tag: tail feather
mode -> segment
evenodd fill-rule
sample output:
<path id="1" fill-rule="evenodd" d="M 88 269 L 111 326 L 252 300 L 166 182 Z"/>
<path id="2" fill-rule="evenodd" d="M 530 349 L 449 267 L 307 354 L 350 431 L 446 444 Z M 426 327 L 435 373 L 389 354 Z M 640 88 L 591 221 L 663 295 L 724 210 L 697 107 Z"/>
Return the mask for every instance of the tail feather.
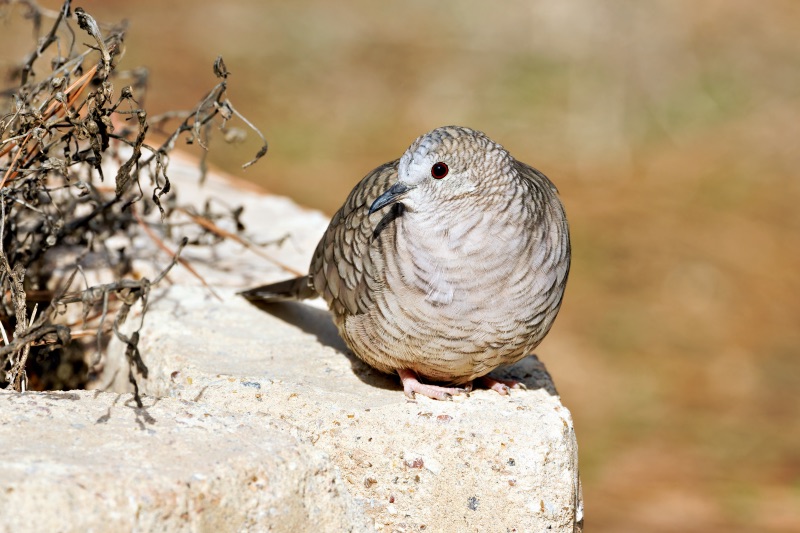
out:
<path id="1" fill-rule="evenodd" d="M 267 303 L 296 300 L 301 300 L 317 296 L 311 285 L 309 276 L 303 276 L 297 278 L 286 280 L 271 284 L 257 287 L 238 293 L 249 301 Z"/>

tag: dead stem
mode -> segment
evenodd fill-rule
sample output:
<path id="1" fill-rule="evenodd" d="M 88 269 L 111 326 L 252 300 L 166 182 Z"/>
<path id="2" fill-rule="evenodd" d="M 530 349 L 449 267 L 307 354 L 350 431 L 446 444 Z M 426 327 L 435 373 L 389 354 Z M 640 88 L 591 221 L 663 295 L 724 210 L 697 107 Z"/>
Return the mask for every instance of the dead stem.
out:
<path id="1" fill-rule="evenodd" d="M 143 68 L 127 73 L 115 70 L 122 52 L 126 28 L 105 26 L 67 0 L 58 12 L 42 9 L 34 1 L 24 1 L 30 21 L 52 20 L 52 26 L 24 58 L 17 73 L 18 86 L 0 89 L 0 261 L 0 385 L 20 391 L 27 387 L 30 362 L 43 355 L 58 356 L 67 345 L 76 346 L 94 336 L 100 356 L 102 335 L 110 332 L 126 345 L 130 377 L 140 404 L 135 376 L 148 374 L 138 350 L 141 324 L 131 332 L 120 330 L 133 305 L 141 302 L 143 323 L 151 288 L 161 282 L 174 265 L 180 263 L 218 299 L 217 294 L 180 253 L 189 240 L 169 241 L 174 229 L 187 221 L 172 221 L 173 212 L 185 213 L 199 229 L 225 239 L 232 239 L 294 273 L 291 268 L 273 260 L 240 235 L 222 229 L 191 206 L 176 205 L 168 175 L 169 155 L 181 135 L 207 149 L 212 128 L 228 132 L 228 122 L 237 118 L 260 137 L 264 145 L 247 167 L 267 152 L 265 136 L 237 111 L 227 97 L 228 71 L 220 57 L 213 64 L 218 83 L 189 111 L 169 111 L 155 121 L 159 128 L 178 123 L 160 147 L 149 146 L 146 141 L 150 123 L 147 112 L 137 102 L 145 101 Z M 112 239 L 132 242 L 143 233 L 173 258 L 154 280 L 133 279 L 132 265 L 138 250 L 132 246 L 110 249 Z M 84 271 L 112 273 L 115 282 L 90 285 Z M 147 219 L 158 211 L 165 236 L 156 235 Z M 78 271 L 84 276 L 85 289 L 78 291 L 70 288 Z M 104 173 L 118 160 L 113 183 L 104 182 Z M 134 85 L 114 90 L 115 80 L 134 79 Z M 60 267 L 72 274 L 62 278 L 53 274 L 53 260 Z M 82 44 L 77 34 L 89 35 L 92 45 Z M 242 209 L 231 209 L 234 219 Z"/>

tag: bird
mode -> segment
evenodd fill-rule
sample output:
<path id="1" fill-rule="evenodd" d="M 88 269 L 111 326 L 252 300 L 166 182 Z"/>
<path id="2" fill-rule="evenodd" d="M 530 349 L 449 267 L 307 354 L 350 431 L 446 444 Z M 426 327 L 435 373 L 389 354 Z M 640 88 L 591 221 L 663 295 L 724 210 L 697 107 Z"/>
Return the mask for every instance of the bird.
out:
<path id="1" fill-rule="evenodd" d="M 550 329 L 561 306 L 570 268 L 571 252 L 568 221 L 556 187 L 542 172 L 520 161 L 484 133 L 464 126 L 439 127 L 417 138 L 400 158 L 377 167 L 359 182 L 333 217 L 313 254 L 308 275 L 250 289 L 241 293 L 248 301 L 267 303 L 321 297 L 326 301 L 341 337 L 356 356 L 380 372 L 399 375 L 405 395 L 413 401 L 416 393 L 440 401 L 470 391 L 476 382 L 504 394 L 523 385 L 517 381 L 492 379 L 486 374 L 501 366 L 510 365 L 531 354 Z"/>

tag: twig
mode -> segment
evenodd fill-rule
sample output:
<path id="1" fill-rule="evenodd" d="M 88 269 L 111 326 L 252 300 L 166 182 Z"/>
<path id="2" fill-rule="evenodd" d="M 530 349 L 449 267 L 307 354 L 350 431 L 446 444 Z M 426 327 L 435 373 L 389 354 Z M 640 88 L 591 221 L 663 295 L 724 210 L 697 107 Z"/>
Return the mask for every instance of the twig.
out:
<path id="1" fill-rule="evenodd" d="M 278 260 L 268 254 L 257 248 L 255 244 L 236 234 L 219 227 L 210 220 L 202 216 L 192 213 L 188 209 L 179 207 L 175 210 L 185 214 L 191 218 L 195 223 L 201 226 L 223 238 L 231 239 L 239 243 L 256 254 L 288 272 L 297 276 L 303 276 L 305 274 Z"/>
<path id="2" fill-rule="evenodd" d="M 203 286 L 207 288 L 212 295 L 220 301 L 222 301 L 222 299 L 196 270 L 184 259 L 178 256 L 173 252 L 169 248 L 149 227 L 136 211 L 133 211 L 133 214 L 139 224 L 142 228 L 155 243 L 162 250 L 176 258 L 176 261 L 189 271 L 192 275 L 200 281 Z"/>
<path id="3" fill-rule="evenodd" d="M 29 74 L 32 70 L 33 64 L 56 39 L 56 34 L 64 19 L 69 13 L 71 1 L 67 0 L 62 6 L 55 21 L 48 34 L 35 51 L 26 61 L 21 73 L 21 81 L 22 85 L 26 85 Z"/>

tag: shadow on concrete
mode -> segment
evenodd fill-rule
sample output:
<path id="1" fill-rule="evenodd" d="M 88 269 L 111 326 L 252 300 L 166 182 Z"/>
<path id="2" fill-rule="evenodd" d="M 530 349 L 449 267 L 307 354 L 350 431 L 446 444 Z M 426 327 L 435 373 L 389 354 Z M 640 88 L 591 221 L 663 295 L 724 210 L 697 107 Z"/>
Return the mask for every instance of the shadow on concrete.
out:
<path id="1" fill-rule="evenodd" d="M 500 379 L 513 380 L 519 382 L 529 390 L 533 390 L 542 389 L 552 396 L 559 396 L 551 376 L 544 365 L 536 355 L 530 355 L 512 365 L 500 368 L 493 371 L 489 375 L 496 379 Z"/>
<path id="2" fill-rule="evenodd" d="M 307 333 L 315 335 L 317 339 L 322 345 L 332 348 L 348 358 L 354 374 L 364 383 L 377 388 L 392 390 L 402 390 L 397 376 L 391 376 L 374 369 L 359 359 L 347 346 L 339 334 L 329 312 L 300 302 L 289 301 L 276 303 L 268 303 L 249 301 L 253 306 L 302 330 Z"/>

